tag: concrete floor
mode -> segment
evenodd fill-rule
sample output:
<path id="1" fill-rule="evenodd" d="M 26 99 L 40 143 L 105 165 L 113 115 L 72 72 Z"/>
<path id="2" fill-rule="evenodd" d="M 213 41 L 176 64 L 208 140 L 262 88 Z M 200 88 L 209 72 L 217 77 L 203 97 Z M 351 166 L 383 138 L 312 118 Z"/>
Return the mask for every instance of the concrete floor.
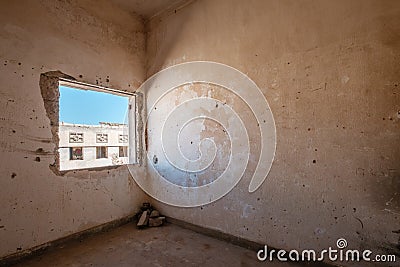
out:
<path id="1" fill-rule="evenodd" d="M 256 252 L 185 229 L 175 225 L 169 224 L 161 227 L 138 230 L 134 224 L 130 223 L 115 229 L 94 235 L 83 240 L 73 240 L 32 258 L 19 263 L 15 266 L 83 266 L 194 266 L 290 266 L 304 266 L 299 264 L 274 262 L 259 262 L 256 257 Z"/>

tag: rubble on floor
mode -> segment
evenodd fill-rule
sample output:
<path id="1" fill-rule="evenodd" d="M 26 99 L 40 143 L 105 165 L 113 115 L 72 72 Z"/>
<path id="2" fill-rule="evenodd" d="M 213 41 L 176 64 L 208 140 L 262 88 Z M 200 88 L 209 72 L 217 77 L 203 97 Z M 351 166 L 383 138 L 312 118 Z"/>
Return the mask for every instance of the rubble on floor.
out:
<path id="1" fill-rule="evenodd" d="M 165 217 L 160 215 L 159 211 L 153 208 L 148 202 L 144 203 L 143 204 L 136 216 L 137 216 L 138 220 L 137 226 L 138 228 L 155 227 L 161 226 L 164 222 L 165 221 Z"/>

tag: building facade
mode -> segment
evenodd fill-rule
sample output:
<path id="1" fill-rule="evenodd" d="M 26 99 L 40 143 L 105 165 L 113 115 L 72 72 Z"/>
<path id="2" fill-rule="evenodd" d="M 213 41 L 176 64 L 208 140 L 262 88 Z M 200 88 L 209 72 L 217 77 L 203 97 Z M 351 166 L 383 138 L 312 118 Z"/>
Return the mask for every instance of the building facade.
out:
<path id="1" fill-rule="evenodd" d="M 59 126 L 59 146 L 60 170 L 84 169 L 107 166 L 128 164 L 128 127 L 124 124 L 110 123 L 100 122 L 99 125 L 92 125 L 72 124 L 61 122 Z"/>

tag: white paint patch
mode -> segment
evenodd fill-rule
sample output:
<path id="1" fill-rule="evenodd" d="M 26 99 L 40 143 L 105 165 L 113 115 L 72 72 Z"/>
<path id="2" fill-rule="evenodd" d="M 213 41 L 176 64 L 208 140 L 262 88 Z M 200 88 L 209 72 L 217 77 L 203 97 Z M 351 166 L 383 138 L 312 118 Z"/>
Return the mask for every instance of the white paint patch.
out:
<path id="1" fill-rule="evenodd" d="M 341 80 L 342 84 L 346 84 L 350 79 L 348 76 L 344 75 L 345 76 L 342 76 Z"/>
<path id="2" fill-rule="evenodd" d="M 259 159 L 248 188 L 248 192 L 254 192 L 262 184 L 269 172 L 275 155 L 276 139 L 276 132 L 274 119 L 268 104 L 263 94 L 253 81 L 236 69 L 223 64 L 212 62 L 191 62 L 173 66 L 158 73 L 143 83 L 140 89 L 144 92 L 146 98 L 147 118 L 145 123 L 148 135 L 148 144 L 147 159 L 144 170 L 147 175 L 142 175 L 135 166 L 128 166 L 132 175 L 140 187 L 151 196 L 160 201 L 174 206 L 189 207 L 204 205 L 208 204 L 219 199 L 231 191 L 241 179 L 245 171 L 249 160 L 250 150 L 249 137 L 244 123 L 240 118 L 235 110 L 226 103 L 211 97 L 200 97 L 195 94 L 182 102 L 175 104 L 165 100 L 168 94 L 183 86 L 190 90 L 186 85 L 192 85 L 196 83 L 204 83 L 220 86 L 234 94 L 246 103 L 252 112 L 258 123 L 260 132 L 261 146 Z M 210 120 L 221 127 L 229 138 L 230 153 L 226 155 L 228 163 L 222 173 L 208 184 L 200 185 L 197 180 L 199 173 L 207 173 L 219 155 L 223 155 L 213 137 L 200 138 L 204 123 L 198 123 L 199 120 Z M 174 176 L 177 171 L 190 173 L 190 178 L 187 184 L 175 184 Z M 247 216 L 249 211 L 247 206 L 243 215 Z M 183 147 L 188 145 L 192 147 L 188 149 Z M 195 136 L 192 141 L 189 136 Z"/>
<path id="3" fill-rule="evenodd" d="M 251 213 L 253 213 L 253 206 L 248 204 L 245 204 L 242 211 L 241 218 L 248 218 Z"/>

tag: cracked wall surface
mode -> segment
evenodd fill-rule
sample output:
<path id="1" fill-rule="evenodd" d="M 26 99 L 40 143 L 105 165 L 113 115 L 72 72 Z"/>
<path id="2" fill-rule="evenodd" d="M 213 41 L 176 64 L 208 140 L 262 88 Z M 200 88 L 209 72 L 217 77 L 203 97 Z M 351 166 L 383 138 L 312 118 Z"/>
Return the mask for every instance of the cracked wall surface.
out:
<path id="1" fill-rule="evenodd" d="M 54 74 L 58 77 L 62 73 L 83 82 L 116 88 L 122 90 L 135 91 L 145 78 L 144 66 L 144 48 L 145 38 L 142 19 L 132 14 L 115 7 L 107 1 L 55 1 L 51 0 L 35 1 L 2 1 L 0 12 L 0 149 L 0 197 L 1 201 L 0 222 L 0 257 L 20 252 L 56 239 L 108 222 L 133 214 L 146 197 L 136 185 L 125 166 L 94 171 L 72 171 L 62 176 L 54 173 L 51 169 L 55 161 L 56 126 L 50 124 L 58 117 L 58 90 L 47 90 L 55 79 L 41 79 L 42 91 L 39 85 L 42 73 Z"/>
<path id="2" fill-rule="evenodd" d="M 150 20 L 147 25 L 147 76 L 151 75 L 171 65 L 196 60 L 214 61 L 229 65 L 247 74 L 261 89 L 270 104 L 276 122 L 277 140 L 276 155 L 271 171 L 263 185 L 254 194 L 247 191 L 249 177 L 245 175 L 239 184 L 227 195 L 214 203 L 196 208 L 178 208 L 159 203 L 161 211 L 166 215 L 279 248 L 289 249 L 322 249 L 333 246 L 338 238 L 345 237 L 351 247 L 366 249 L 399 255 L 398 235 L 392 232 L 400 229 L 400 116 L 400 64 L 400 5 L 398 1 L 225 1 L 199 0 L 179 10 L 172 10 Z M 197 153 L 196 148 L 190 149 L 190 139 L 197 141 L 215 130 L 215 126 L 204 124 L 182 141 L 189 149 L 184 153 Z M 207 95 L 194 85 L 163 97 L 176 106 L 185 95 L 196 94 Z M 257 141 L 257 129 L 248 116 L 247 128 L 252 134 L 251 138 Z M 147 132 L 150 146 L 160 146 L 160 141 Z M 235 100 L 223 91 L 217 98 Z M 257 145 L 250 152 L 250 158 L 257 158 Z M 246 172 L 254 171 L 254 164 L 250 161 Z M 241 111 L 246 119 L 246 109 Z M 159 169 L 164 162 L 158 161 Z"/>

